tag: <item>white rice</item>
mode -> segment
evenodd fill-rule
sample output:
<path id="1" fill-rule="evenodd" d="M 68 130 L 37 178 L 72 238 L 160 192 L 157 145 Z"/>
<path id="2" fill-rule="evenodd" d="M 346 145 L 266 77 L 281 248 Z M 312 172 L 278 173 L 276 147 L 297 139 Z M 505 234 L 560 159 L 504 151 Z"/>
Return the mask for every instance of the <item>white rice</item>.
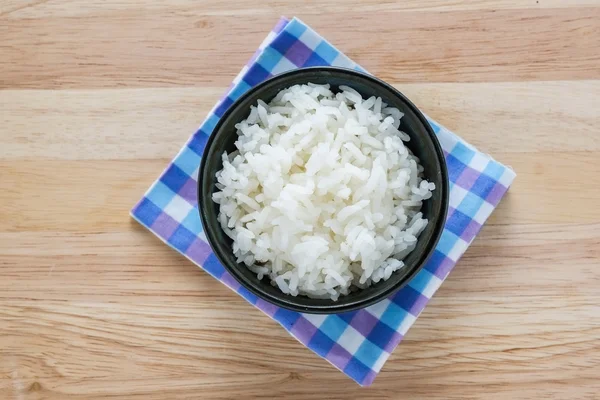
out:
<path id="1" fill-rule="evenodd" d="M 374 97 L 365 100 L 352 88 L 341 86 L 339 93 L 333 93 L 328 85 L 295 85 L 282 91 L 268 104 L 261 101 L 251 108 L 248 118 L 236 125 L 239 136 L 234 153 L 223 155 L 223 169 L 216 174 L 218 191 L 212 197 L 220 206 L 219 220 L 224 231 L 233 241 L 233 251 L 239 263 L 243 262 L 261 279 L 266 275 L 283 293 L 336 300 L 356 288 L 363 288 L 385 279 L 404 266 L 401 260 L 414 249 L 419 235 L 428 224 L 420 211 L 422 202 L 430 197 L 435 185 L 422 179 L 422 168 L 418 160 L 402 142 L 410 140 L 408 135 L 399 130 L 402 113 Z"/>

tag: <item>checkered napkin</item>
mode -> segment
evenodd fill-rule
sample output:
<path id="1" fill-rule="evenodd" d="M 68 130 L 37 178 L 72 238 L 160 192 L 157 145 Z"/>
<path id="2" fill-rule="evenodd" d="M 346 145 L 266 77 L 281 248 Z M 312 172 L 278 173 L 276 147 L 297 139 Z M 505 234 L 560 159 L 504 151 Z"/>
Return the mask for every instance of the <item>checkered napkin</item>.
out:
<path id="1" fill-rule="evenodd" d="M 197 172 L 207 139 L 225 110 L 247 90 L 269 77 L 299 67 L 325 65 L 362 69 L 298 19 L 282 19 L 267 37 L 249 63 L 244 67 L 231 86 L 206 119 L 132 211 L 132 216 L 162 240 L 282 325 L 294 337 L 361 385 L 370 385 L 390 354 L 402 339 L 430 299 L 477 234 L 514 179 L 516 173 L 476 149 L 434 121 L 429 120 L 445 152 L 450 178 L 450 207 L 445 228 L 435 252 L 420 273 L 395 295 L 363 310 L 333 315 L 312 315 L 285 310 L 259 299 L 239 285 L 217 260 L 207 243 L 199 217 L 197 206 Z"/>

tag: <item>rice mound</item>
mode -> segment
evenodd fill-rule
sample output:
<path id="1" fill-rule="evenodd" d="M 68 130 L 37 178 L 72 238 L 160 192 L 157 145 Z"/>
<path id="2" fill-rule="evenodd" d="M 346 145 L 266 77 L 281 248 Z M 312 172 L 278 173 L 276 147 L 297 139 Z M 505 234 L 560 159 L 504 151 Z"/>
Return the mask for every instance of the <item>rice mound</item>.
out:
<path id="1" fill-rule="evenodd" d="M 233 251 L 239 263 L 244 263 L 261 279 L 266 275 L 283 293 L 336 300 L 356 288 L 362 289 L 382 280 L 386 280 L 404 265 L 401 260 L 414 249 L 419 235 L 428 223 L 420 211 L 423 201 L 430 198 L 436 186 L 422 178 L 423 169 L 418 160 L 403 143 L 411 138 L 399 129 L 403 114 L 398 109 L 389 107 L 379 98 L 374 97 L 364 100 L 356 90 L 340 85 L 338 93 L 333 93 L 328 85 L 309 84 L 296 85 L 281 91 L 269 104 L 259 100 L 257 106 L 252 106 L 248 118 L 236 125 L 239 137 L 235 144 L 237 151 L 222 154 L 223 169 L 216 173 L 218 191 L 213 194 L 213 201 L 219 204 L 219 221 L 224 231 L 233 241 Z"/>

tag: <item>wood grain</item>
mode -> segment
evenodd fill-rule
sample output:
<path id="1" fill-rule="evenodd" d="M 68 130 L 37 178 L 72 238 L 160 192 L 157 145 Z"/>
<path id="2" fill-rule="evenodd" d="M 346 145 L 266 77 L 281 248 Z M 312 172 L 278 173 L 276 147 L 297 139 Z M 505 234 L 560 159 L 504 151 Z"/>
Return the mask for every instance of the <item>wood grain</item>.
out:
<path id="1" fill-rule="evenodd" d="M 107 159 L 130 160 L 166 157 L 176 152 L 224 92 L 222 87 L 191 87 L 185 88 L 122 89 L 102 90 L 0 90 L 0 103 L 5 111 L 0 120 L 8 134 L 0 136 L 4 159 L 47 159 L 74 160 Z M 395 85 L 423 110 L 485 152 L 495 154 L 499 152 L 530 153 L 545 151 L 596 151 L 600 149 L 600 142 L 596 140 L 600 117 L 600 81 L 547 81 L 539 82 L 455 83 L 407 83 Z M 515 97 L 520 99 L 519 107 L 514 107 Z M 578 132 L 565 140 L 570 131 Z M 548 135 L 555 130 L 563 134 Z"/>
<path id="2" fill-rule="evenodd" d="M 208 84 L 228 85 L 241 64 L 245 63 L 264 36 L 265 27 L 272 25 L 279 13 L 256 14 L 240 16 L 200 16 L 192 10 L 186 12 L 132 9 L 73 17 L 48 18 L 43 14 L 33 18 L 7 18 L 2 22 L 6 31 L 0 64 L 4 71 L 0 81 L 0 88 L 25 88 L 154 87 Z M 426 82 L 596 79 L 600 77 L 596 54 L 600 54 L 600 12 L 598 6 L 560 9 L 498 10 L 449 11 L 382 13 L 376 24 L 371 24 L 367 13 L 351 11 L 342 13 L 349 24 L 332 24 L 328 13 L 308 14 L 305 20 L 367 69 L 387 80 L 407 82 Z M 370 40 L 356 40 L 356 26 L 361 26 L 361 34 L 369 36 Z M 111 40 L 109 32 L 120 32 L 118 41 Z"/>
<path id="3" fill-rule="evenodd" d="M 600 121 L 600 0 L 504 0 L 310 1 L 293 4 L 281 1 L 107 0 L 99 3 L 80 0 L 5 0 L 0 3 L 0 399 L 188 399 L 275 398 L 298 399 L 598 399 L 600 367 L 600 146 L 597 138 Z M 297 342 L 269 319 L 130 220 L 127 213 L 206 114 L 280 14 L 299 16 L 372 72 L 398 87 L 429 115 L 518 172 L 516 183 L 369 389 L 358 389 L 349 379 Z"/>
<path id="4" fill-rule="evenodd" d="M 84 0 L 63 0 L 59 2 L 44 0 L 5 0 L 0 7 L 1 13 L 12 18 L 34 18 L 42 14 L 53 17 L 58 16 L 77 16 L 127 10 L 149 10 L 193 12 L 198 15 L 229 15 L 234 16 L 263 14 L 268 13 L 282 15 L 294 10 L 298 13 L 318 14 L 324 12 L 340 12 L 340 3 L 335 1 L 324 3 L 317 0 L 308 0 L 301 3 L 288 4 L 290 2 L 272 0 L 268 2 L 249 2 L 242 0 L 228 0 L 224 5 L 207 0 L 172 0 L 168 2 L 147 2 L 143 0 L 129 0 L 125 2 L 117 0 L 110 0 L 99 2 L 88 2 Z M 485 10 L 543 8 L 566 8 L 598 5 L 598 0 L 545 0 L 541 1 L 521 0 L 481 0 L 463 1 L 429 0 L 425 2 L 418 0 L 407 0 L 399 2 L 376 0 L 348 0 L 343 3 L 344 8 L 362 12 L 442 11 Z"/>

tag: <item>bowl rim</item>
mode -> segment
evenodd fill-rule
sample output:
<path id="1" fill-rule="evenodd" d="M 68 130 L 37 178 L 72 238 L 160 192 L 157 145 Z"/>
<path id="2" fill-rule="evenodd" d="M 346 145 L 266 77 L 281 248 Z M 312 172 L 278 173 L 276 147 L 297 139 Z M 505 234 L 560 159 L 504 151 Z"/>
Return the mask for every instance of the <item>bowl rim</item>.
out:
<path id="1" fill-rule="evenodd" d="M 423 114 L 405 95 L 388 83 L 367 73 L 347 68 L 327 66 L 315 66 L 295 69 L 271 77 L 250 88 L 231 104 L 219 119 L 207 141 L 202 155 L 197 177 L 197 202 L 204 233 L 213 252 L 223 267 L 228 272 L 246 289 L 254 295 L 263 300 L 282 308 L 298 312 L 317 314 L 333 314 L 353 311 L 365 308 L 393 295 L 409 283 L 423 268 L 433 254 L 442 235 L 444 228 L 449 206 L 449 181 L 446 161 L 442 147 L 433 129 Z M 327 72 L 353 75 L 370 81 L 376 85 L 382 86 L 390 91 L 414 113 L 430 137 L 440 164 L 442 179 L 442 196 L 441 201 L 442 209 L 436 224 L 433 236 L 420 259 L 411 272 L 406 275 L 404 279 L 395 285 L 375 293 L 368 298 L 338 305 L 334 302 L 330 305 L 309 306 L 300 304 L 297 300 L 306 296 L 292 296 L 281 293 L 281 298 L 269 295 L 249 281 L 238 271 L 238 265 L 231 265 L 221 252 L 220 246 L 212 245 L 217 241 L 212 230 L 220 227 L 211 227 L 208 223 L 206 215 L 210 212 L 209 205 L 212 199 L 203 202 L 202 189 L 203 178 L 209 173 L 206 169 L 207 157 L 205 157 L 226 120 L 233 111 L 249 97 L 264 87 L 287 77 L 303 74 L 307 72 Z"/>

